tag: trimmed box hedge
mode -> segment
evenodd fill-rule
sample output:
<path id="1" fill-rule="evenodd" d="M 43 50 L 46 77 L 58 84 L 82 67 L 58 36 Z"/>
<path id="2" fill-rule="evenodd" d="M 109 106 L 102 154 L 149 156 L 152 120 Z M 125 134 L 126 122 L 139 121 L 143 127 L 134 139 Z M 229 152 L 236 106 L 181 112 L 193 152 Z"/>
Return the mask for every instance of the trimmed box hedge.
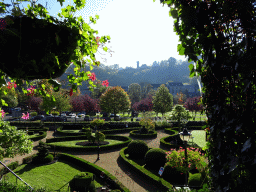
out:
<path id="1" fill-rule="evenodd" d="M 147 180 L 148 180 L 148 182 L 153 184 L 154 185 L 159 188 L 160 191 L 164 191 L 167 192 L 173 187 L 170 183 L 166 181 L 162 178 L 157 176 L 141 166 L 134 162 L 126 158 L 126 151 L 128 147 L 126 147 L 120 150 L 120 157 L 122 161 L 126 165 L 131 169 L 138 174 L 138 176 L 142 177 Z M 150 147 L 149 149 L 151 149 Z"/>
<path id="2" fill-rule="evenodd" d="M 77 140 L 87 140 L 87 137 L 85 136 L 72 136 L 70 137 L 60 137 L 56 138 L 46 139 L 46 145 L 51 146 L 55 146 L 55 149 L 66 151 L 84 151 L 82 152 L 91 151 L 96 151 L 98 148 L 98 146 L 93 146 L 75 147 L 71 147 L 57 146 L 53 144 L 50 143 L 53 142 L 68 141 Z M 119 144 L 108 145 L 104 146 L 100 146 L 100 151 L 104 150 L 117 149 L 127 146 L 132 140 L 131 138 L 123 136 L 113 135 L 106 135 L 105 139 L 112 139 L 121 141 L 125 141 L 123 143 Z"/>
<path id="3" fill-rule="evenodd" d="M 145 134 L 140 134 L 140 130 L 132 130 L 134 131 L 130 131 L 130 136 L 134 137 L 135 138 L 156 138 L 157 136 L 157 131 L 153 131 L 153 133 L 149 134 L 151 133 Z"/>

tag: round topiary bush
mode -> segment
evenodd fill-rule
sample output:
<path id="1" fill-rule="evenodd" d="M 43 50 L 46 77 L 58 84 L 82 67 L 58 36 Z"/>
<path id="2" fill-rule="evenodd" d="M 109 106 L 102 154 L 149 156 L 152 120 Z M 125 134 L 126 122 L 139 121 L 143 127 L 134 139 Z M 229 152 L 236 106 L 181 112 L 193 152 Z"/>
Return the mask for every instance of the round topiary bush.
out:
<path id="1" fill-rule="evenodd" d="M 184 185 L 185 183 L 185 174 L 179 171 L 178 171 L 168 163 L 166 163 L 164 167 L 164 170 L 162 175 L 163 179 L 171 183 L 172 184 L 180 185 Z"/>
<path id="2" fill-rule="evenodd" d="M 193 186 L 200 186 L 202 182 L 201 181 L 201 173 L 196 173 L 194 174 L 189 174 L 188 183 L 188 185 Z"/>
<path id="3" fill-rule="evenodd" d="M 145 154 L 147 153 L 148 149 L 147 143 L 141 140 L 135 140 L 131 141 L 128 145 L 128 147 L 127 151 L 129 155 L 129 157 L 136 158 L 144 158 Z"/>
<path id="4" fill-rule="evenodd" d="M 155 149 L 151 149 L 146 153 L 145 158 L 146 166 L 154 169 L 156 168 L 159 169 L 160 167 L 164 167 L 164 166 L 166 162 L 166 154 L 163 149 L 157 148 L 153 148 Z"/>
<path id="5" fill-rule="evenodd" d="M 48 163 L 52 162 L 54 158 L 52 154 L 48 154 L 43 160 L 43 163 Z"/>

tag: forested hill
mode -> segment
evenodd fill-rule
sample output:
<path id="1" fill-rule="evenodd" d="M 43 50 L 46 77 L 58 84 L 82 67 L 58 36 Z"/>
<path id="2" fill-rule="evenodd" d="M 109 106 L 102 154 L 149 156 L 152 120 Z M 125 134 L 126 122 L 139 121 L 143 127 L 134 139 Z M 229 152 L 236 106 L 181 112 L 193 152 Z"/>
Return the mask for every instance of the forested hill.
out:
<path id="1" fill-rule="evenodd" d="M 174 58 L 171 57 L 167 60 L 161 61 L 160 63 L 155 61 L 152 65 L 148 66 L 147 65 L 143 65 L 138 68 L 127 67 L 124 69 L 118 67 L 118 65 L 106 65 L 102 64 L 98 67 L 93 65 L 94 69 L 90 72 L 95 72 L 96 78 L 102 81 L 107 80 L 109 81 L 109 85 L 114 86 L 128 86 L 132 83 L 147 82 L 151 84 L 164 84 L 169 81 L 178 81 L 184 83 L 192 83 L 196 82 L 188 77 L 190 72 L 188 67 L 190 63 L 186 61 L 178 61 Z M 61 79 L 65 76 L 71 73 L 74 74 L 73 70 L 75 66 L 72 64 L 67 70 L 65 74 L 60 77 Z M 89 70 L 89 66 L 90 65 L 86 66 L 86 70 Z"/>

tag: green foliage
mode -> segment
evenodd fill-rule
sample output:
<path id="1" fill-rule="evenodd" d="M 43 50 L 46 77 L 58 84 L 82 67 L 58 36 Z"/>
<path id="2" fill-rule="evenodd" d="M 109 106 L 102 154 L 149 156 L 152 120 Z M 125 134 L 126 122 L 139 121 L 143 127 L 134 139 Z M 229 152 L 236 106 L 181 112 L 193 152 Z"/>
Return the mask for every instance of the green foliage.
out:
<path id="1" fill-rule="evenodd" d="M 90 122 L 91 126 L 94 128 L 96 125 L 98 128 L 105 124 L 105 120 L 103 119 L 94 119 L 94 120 Z"/>
<path id="2" fill-rule="evenodd" d="M 171 115 L 169 119 L 172 120 L 177 120 L 179 123 L 179 133 L 180 131 L 180 124 L 182 120 L 183 119 L 188 120 L 189 115 L 189 111 L 185 109 L 182 105 L 178 105 L 179 104 L 175 105 L 175 106 L 172 112 L 171 111 Z"/>
<path id="3" fill-rule="evenodd" d="M 37 112 L 33 112 L 29 115 L 31 116 L 34 117 L 32 116 L 37 116 Z"/>
<path id="4" fill-rule="evenodd" d="M 188 185 L 195 186 L 200 186 L 202 182 L 201 181 L 201 173 L 196 173 L 194 174 L 189 174 L 188 183 Z"/>
<path id="5" fill-rule="evenodd" d="M 128 94 L 131 101 L 131 107 L 135 102 L 139 102 L 141 99 L 141 86 L 137 83 L 133 83 L 129 85 L 128 90 Z"/>
<path id="6" fill-rule="evenodd" d="M 137 158 L 144 158 L 144 157 L 148 150 L 149 149 L 146 142 L 141 140 L 133 140 L 133 141 L 129 143 L 128 147 L 127 151 L 128 149 L 128 155 L 129 153 L 130 157 Z"/>
<path id="7" fill-rule="evenodd" d="M 76 8 L 73 6 L 62 9 L 61 13 L 58 13 L 58 16 L 66 18 L 63 26 L 68 27 L 72 26 L 72 30 L 76 31 L 77 35 L 77 42 L 73 42 L 79 45 L 77 47 L 74 51 L 74 53 L 78 52 L 80 54 L 72 54 L 70 59 L 66 64 L 73 62 L 77 66 L 74 70 L 77 76 L 75 79 L 72 74 L 68 76 L 69 85 L 71 85 L 74 92 L 77 90 L 77 85 L 81 85 L 82 82 L 87 80 L 90 78 L 86 75 L 90 73 L 89 71 L 85 72 L 83 71 L 79 73 L 77 71 L 78 68 L 84 67 L 86 62 L 83 58 L 89 55 L 90 59 L 86 59 L 90 64 L 90 70 L 93 69 L 92 65 L 99 65 L 99 61 L 96 61 L 94 53 L 97 51 L 97 43 L 96 39 L 93 34 L 99 32 L 91 30 L 90 26 L 83 21 L 82 17 L 77 18 L 73 17 L 72 13 L 80 9 L 85 6 L 85 1 L 75 1 Z M 19 14 L 24 15 L 31 17 L 40 16 L 44 21 L 58 23 L 59 21 L 58 19 L 53 17 L 48 14 L 46 9 L 40 5 L 35 4 L 32 6 L 28 5 L 27 9 L 21 11 Z M 36 95 L 38 92 L 43 98 L 44 102 L 55 105 L 55 99 L 53 95 L 49 95 L 45 90 L 35 90 Z M 48 79 L 48 82 L 54 86 L 54 91 L 58 91 L 61 84 L 57 83 L 53 79 Z M 99 39 L 99 43 L 105 43 L 111 38 L 108 36 L 104 36 Z M 18 86 L 22 86 L 24 82 L 22 79 L 15 79 Z M 91 17 L 89 20 L 96 24 L 96 20 L 100 17 L 97 14 L 95 19 Z M 1 4 L 3 7 L 2 12 L 6 13 L 5 9 L 7 4 Z M 61 43 L 60 38 L 56 38 L 56 44 Z M 6 84 L 4 78 L 2 78 L 1 84 Z M 50 109 L 48 107 L 45 113 L 49 114 Z M 107 52 L 108 48 L 103 46 L 103 50 Z M 2 105 L 7 105 L 2 98 Z M 22 89 L 24 93 L 28 92 L 26 89 Z M 90 90 L 96 85 L 91 85 Z M 0 76 L 5 76 L 2 72 Z M 27 80 L 26 81 L 27 84 L 31 84 Z M 61 6 L 62 5 L 62 1 L 60 1 Z M 20 2 L 16 3 L 19 4 Z"/>
<path id="8" fill-rule="evenodd" d="M 172 184 L 172 183 L 176 182 L 177 184 L 177 182 L 181 184 L 184 184 L 185 180 L 184 175 L 183 173 L 176 170 L 174 166 L 173 168 L 169 163 L 166 163 L 164 167 L 164 170 L 162 175 L 163 179 L 164 179 Z"/>
<path id="9" fill-rule="evenodd" d="M 118 86 L 108 89 L 107 90 L 100 98 L 100 102 L 99 104 L 101 109 L 106 112 L 109 113 L 114 113 L 115 115 L 120 112 L 125 111 L 126 111 L 130 108 L 131 104 L 131 102 L 128 95 L 120 86 Z"/>
<path id="10" fill-rule="evenodd" d="M 0 184 L 0 191 L 8 191 L 23 192 L 27 192 L 31 191 L 31 188 L 30 187 L 25 185 L 26 186 L 15 185 L 17 184 L 10 183 L 7 181 L 2 180 Z M 42 187 L 39 188 L 37 187 L 32 188 L 35 189 L 32 191 L 39 192 L 50 192 L 50 191 Z"/>
<path id="11" fill-rule="evenodd" d="M 163 114 L 172 110 L 173 102 L 173 97 L 169 92 L 168 88 L 163 84 L 157 89 L 156 95 L 153 99 L 152 104 L 153 102 L 153 110 L 157 113 L 162 113 L 162 116 L 165 115 Z"/>
<path id="12" fill-rule="evenodd" d="M 56 115 L 55 116 L 59 115 L 59 112 L 55 111 L 56 112 L 52 112 L 52 115 Z"/>
<path id="13" fill-rule="evenodd" d="M 164 167 L 164 166 L 166 162 L 166 154 L 163 149 L 157 148 L 152 148 L 154 149 L 150 149 L 146 154 L 145 157 L 146 165 L 153 168 L 157 168 L 159 169 L 160 167 Z"/>
<path id="14" fill-rule="evenodd" d="M 14 126 L 11 126 L 9 121 L 2 121 L 0 118 L 0 130 L 2 130 L 2 132 L 0 135 L 0 160 L 4 159 L 2 158 L 7 158 L 11 157 L 12 158 L 19 154 L 19 155 L 23 155 L 27 153 L 31 153 L 33 148 L 33 143 L 29 138 L 25 131 L 21 130 L 16 130 L 18 129 Z M 15 146 L 14 144 L 15 142 Z"/>

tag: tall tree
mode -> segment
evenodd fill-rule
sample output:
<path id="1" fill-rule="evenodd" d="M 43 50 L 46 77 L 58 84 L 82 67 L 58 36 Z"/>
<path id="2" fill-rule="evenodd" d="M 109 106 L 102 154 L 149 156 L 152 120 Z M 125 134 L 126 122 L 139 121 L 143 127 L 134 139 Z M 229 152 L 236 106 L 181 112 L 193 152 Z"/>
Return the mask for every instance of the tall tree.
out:
<path id="1" fill-rule="evenodd" d="M 206 107 L 206 113 L 208 117 L 208 125 L 210 129 L 210 138 L 205 149 L 208 155 L 210 180 L 212 191 L 253 191 L 256 186 L 254 179 L 252 176 L 256 170 L 255 161 L 256 144 L 255 146 L 256 131 L 251 128 L 256 126 L 255 117 L 256 113 L 255 108 L 256 91 L 255 80 L 255 73 L 256 69 L 254 64 L 256 47 L 256 33 L 255 29 L 256 21 L 256 12 L 255 1 L 245 0 L 227 0 L 205 1 L 176 0 L 168 1 L 159 0 L 162 2 L 167 3 L 170 8 L 170 14 L 175 19 L 174 24 L 174 29 L 179 36 L 181 43 L 178 47 L 179 54 L 187 56 L 190 61 L 196 62 L 189 65 L 191 77 L 196 76 L 201 76 L 204 87 L 201 103 Z M 202 54 L 202 59 L 197 58 Z M 234 104 L 238 106 L 232 106 Z"/>
<path id="2" fill-rule="evenodd" d="M 145 99 L 150 91 L 153 87 L 151 84 L 148 83 L 144 84 L 144 85 L 141 91 L 141 99 Z"/>
<path id="3" fill-rule="evenodd" d="M 141 92 L 141 86 L 137 83 L 132 83 L 134 84 L 130 84 L 128 88 L 128 94 L 130 98 L 131 102 L 131 107 L 135 102 L 139 102 L 141 99 L 141 94 L 140 96 Z"/>
<path id="4" fill-rule="evenodd" d="M 115 86 L 117 87 L 109 88 L 100 98 L 100 103 L 99 101 L 100 108 L 104 111 L 108 113 L 112 113 L 115 115 L 120 112 L 122 112 L 129 109 L 131 105 L 131 102 L 128 95 L 120 86 Z"/>
<path id="5" fill-rule="evenodd" d="M 168 88 L 163 84 L 157 89 L 156 95 L 157 96 L 153 97 L 153 110 L 157 113 L 161 113 L 163 117 L 164 113 L 171 111 L 173 106 L 173 97 L 169 92 Z"/>

